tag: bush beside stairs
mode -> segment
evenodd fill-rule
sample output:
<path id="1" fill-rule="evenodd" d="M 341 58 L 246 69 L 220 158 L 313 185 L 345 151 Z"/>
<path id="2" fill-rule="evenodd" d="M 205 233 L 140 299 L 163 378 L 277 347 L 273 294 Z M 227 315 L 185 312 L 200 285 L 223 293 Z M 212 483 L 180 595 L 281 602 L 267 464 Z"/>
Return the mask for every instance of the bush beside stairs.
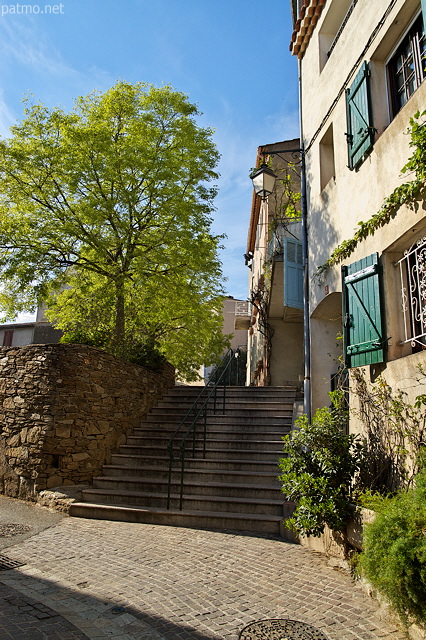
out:
<path id="1" fill-rule="evenodd" d="M 279 535 L 286 503 L 280 489 L 278 460 L 282 455 L 282 436 L 291 430 L 294 403 L 299 396 L 296 384 L 282 387 L 229 387 L 226 393 L 225 414 L 220 403 L 215 414 L 210 408 L 207 419 L 206 458 L 202 456 L 201 425 L 198 429 L 194 459 L 188 456 L 185 466 L 183 509 L 179 509 L 180 474 L 179 457 L 179 439 L 175 451 L 176 460 L 172 480 L 170 510 L 167 509 L 168 471 L 169 460 L 167 444 L 200 391 L 200 387 L 177 386 L 168 392 L 140 426 L 103 469 L 103 475 L 94 479 L 93 487 L 83 491 L 83 501 L 71 504 L 70 516 L 189 527 L 266 533 Z"/>

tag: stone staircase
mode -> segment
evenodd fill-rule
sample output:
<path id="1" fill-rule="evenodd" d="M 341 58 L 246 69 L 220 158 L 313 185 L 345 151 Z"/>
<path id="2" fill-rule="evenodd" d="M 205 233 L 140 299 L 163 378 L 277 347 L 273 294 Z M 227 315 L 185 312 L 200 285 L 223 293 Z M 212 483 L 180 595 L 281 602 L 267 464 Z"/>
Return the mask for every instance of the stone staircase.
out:
<path id="1" fill-rule="evenodd" d="M 93 488 L 83 491 L 83 502 L 71 504 L 70 515 L 83 517 L 212 529 L 261 532 L 279 535 L 285 501 L 280 489 L 278 461 L 282 453 L 281 437 L 291 430 L 294 403 L 298 395 L 297 386 L 275 387 L 231 387 L 227 388 L 225 414 L 219 402 L 215 414 L 211 405 L 207 419 L 206 458 L 202 456 L 201 426 L 197 434 L 194 458 L 187 457 L 185 464 L 183 509 L 179 509 L 180 474 L 179 459 L 179 437 L 175 447 L 175 469 L 173 473 L 170 509 L 167 509 L 168 475 L 169 458 L 167 444 L 200 391 L 200 387 L 175 386 L 162 400 L 142 424 L 104 467 L 102 476 L 94 479 Z"/>

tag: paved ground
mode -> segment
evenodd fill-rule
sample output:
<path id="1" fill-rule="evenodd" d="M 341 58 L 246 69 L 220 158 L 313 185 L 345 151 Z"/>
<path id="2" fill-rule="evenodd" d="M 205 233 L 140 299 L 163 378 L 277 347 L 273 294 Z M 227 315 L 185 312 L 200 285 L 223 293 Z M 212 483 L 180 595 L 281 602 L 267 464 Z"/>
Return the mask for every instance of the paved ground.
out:
<path id="1" fill-rule="evenodd" d="M 356 587 L 345 572 L 328 567 L 322 557 L 279 539 L 149 525 L 132 524 L 63 517 L 23 540 L 13 536 L 14 544 L 0 551 L 10 559 L 26 563 L 12 570 L 0 571 L 0 640 L 78 640 L 89 639 L 140 640 L 237 640 L 241 630 L 251 622 L 271 618 L 284 618 L 302 621 L 318 629 L 330 640 L 400 640 L 403 636 L 393 627 L 385 625 L 377 615 L 375 604 Z M 45 518 L 44 525 L 52 514 L 43 510 L 35 512 L 35 519 Z M 7 512 L 3 498 L 0 507 L 4 522 Z M 19 523 L 19 512 L 10 513 Z"/>

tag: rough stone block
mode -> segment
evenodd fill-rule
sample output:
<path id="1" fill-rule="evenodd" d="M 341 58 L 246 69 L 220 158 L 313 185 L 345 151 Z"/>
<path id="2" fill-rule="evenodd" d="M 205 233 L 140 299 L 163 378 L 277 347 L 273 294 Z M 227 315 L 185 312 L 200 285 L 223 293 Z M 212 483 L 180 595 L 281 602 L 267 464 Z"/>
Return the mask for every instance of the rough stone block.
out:
<path id="1" fill-rule="evenodd" d="M 71 434 L 71 429 L 68 427 L 56 427 L 55 430 L 55 435 L 60 438 L 70 438 Z"/>
<path id="2" fill-rule="evenodd" d="M 47 479 L 46 486 L 48 489 L 62 485 L 62 477 L 58 475 L 55 475 L 51 476 Z"/>
<path id="3" fill-rule="evenodd" d="M 32 345 L 8 349 L 5 356 L 0 359 L 0 406 L 2 410 L 2 436 L 0 440 L 0 468 L 1 490 L 14 497 L 25 494 L 31 495 L 46 488 L 46 469 L 51 468 L 49 482 L 72 483 L 89 481 L 125 440 L 128 432 L 139 424 L 141 419 L 165 390 L 174 385 L 173 367 L 167 367 L 162 374 L 153 373 L 107 354 L 100 349 L 78 345 Z M 52 469 L 52 455 L 61 456 L 61 476 Z M 19 475 L 25 480 L 17 479 Z"/>
<path id="4" fill-rule="evenodd" d="M 81 452 L 72 455 L 72 460 L 75 462 L 83 461 L 88 459 L 90 457 L 88 453 L 86 452 Z"/>

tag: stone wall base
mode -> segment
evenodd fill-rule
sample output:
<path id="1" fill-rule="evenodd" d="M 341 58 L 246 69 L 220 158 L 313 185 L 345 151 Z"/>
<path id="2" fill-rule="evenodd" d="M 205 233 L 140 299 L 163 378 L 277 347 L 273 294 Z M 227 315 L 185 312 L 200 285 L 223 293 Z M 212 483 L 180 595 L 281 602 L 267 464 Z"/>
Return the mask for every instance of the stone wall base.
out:
<path id="1" fill-rule="evenodd" d="M 114 357 L 97 348 L 82 345 L 64 344 L 45 344 L 0 349 L 0 494 L 34 501 L 39 493 L 48 489 L 90 483 L 127 437 L 168 389 L 174 385 L 174 368 L 167 364 L 160 374 Z"/>

